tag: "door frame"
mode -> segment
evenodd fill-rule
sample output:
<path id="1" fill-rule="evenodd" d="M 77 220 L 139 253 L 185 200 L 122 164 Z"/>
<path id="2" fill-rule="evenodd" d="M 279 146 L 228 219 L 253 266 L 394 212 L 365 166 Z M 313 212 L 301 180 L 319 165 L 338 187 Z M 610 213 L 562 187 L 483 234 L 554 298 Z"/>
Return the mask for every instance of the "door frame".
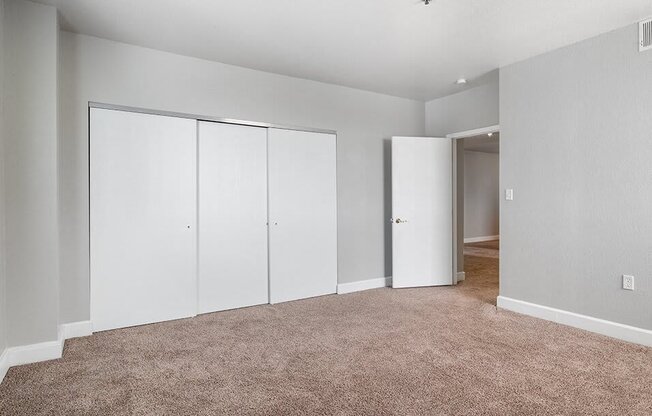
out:
<path id="1" fill-rule="evenodd" d="M 457 231 L 457 224 L 458 220 L 457 209 L 457 181 L 457 162 L 458 158 L 457 149 L 457 140 L 484 134 L 495 133 L 500 131 L 500 125 L 496 124 L 490 126 L 469 130 L 448 134 L 445 136 L 450 139 L 451 139 L 453 144 L 452 149 L 453 154 L 452 169 L 453 184 L 452 188 L 453 218 L 452 234 L 453 264 L 453 275 L 452 277 L 453 285 L 457 285 L 460 275 L 461 272 L 457 271 L 458 261 L 458 251 L 457 249 L 459 237 Z"/>

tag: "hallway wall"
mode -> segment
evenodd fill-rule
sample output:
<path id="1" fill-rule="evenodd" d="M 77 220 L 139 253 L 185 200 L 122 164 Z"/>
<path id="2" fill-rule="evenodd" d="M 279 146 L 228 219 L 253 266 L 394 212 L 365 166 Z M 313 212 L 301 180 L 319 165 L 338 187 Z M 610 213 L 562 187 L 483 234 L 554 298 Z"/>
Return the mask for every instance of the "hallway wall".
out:
<path id="1" fill-rule="evenodd" d="M 471 151 L 464 151 L 464 238 L 471 238 L 486 237 L 499 235 L 499 198 L 500 194 L 499 185 L 499 154 Z"/>

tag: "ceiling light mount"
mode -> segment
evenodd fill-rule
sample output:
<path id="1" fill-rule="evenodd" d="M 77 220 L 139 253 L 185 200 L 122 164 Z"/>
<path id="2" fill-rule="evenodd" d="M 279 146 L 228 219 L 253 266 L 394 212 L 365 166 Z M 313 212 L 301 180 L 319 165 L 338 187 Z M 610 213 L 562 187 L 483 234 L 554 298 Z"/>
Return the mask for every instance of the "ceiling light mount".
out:
<path id="1" fill-rule="evenodd" d="M 464 78 L 461 78 L 457 79 L 455 83 L 458 85 L 463 85 L 467 84 L 467 80 Z"/>

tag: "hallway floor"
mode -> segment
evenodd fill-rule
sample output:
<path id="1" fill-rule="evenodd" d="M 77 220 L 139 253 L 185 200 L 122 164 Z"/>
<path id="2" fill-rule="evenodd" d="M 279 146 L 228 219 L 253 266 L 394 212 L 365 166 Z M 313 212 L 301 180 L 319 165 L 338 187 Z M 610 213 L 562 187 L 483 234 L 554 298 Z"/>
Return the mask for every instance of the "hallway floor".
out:
<path id="1" fill-rule="evenodd" d="M 607 415 L 652 415 L 652 350 L 557 324 L 496 309 L 498 260 L 489 256 L 466 256 L 466 281 L 457 286 L 395 290 L 386 288 L 204 315 L 195 318 L 104 332 L 66 342 L 63 359 L 11 368 L 0 388 L 0 415 L 189 415 L 244 414 L 288 415 L 294 414 L 345 415 Z"/>

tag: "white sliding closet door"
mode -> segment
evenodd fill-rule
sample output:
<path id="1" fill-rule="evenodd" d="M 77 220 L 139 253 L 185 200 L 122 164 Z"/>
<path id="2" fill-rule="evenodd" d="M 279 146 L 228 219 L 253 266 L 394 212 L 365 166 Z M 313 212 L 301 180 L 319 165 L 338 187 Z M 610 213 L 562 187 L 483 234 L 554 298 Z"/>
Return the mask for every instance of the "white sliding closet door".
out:
<path id="1" fill-rule="evenodd" d="M 270 302 L 274 303 L 328 294 L 336 293 L 337 275 L 336 152 L 336 135 L 277 129 L 269 129 L 268 137 L 269 171 Z"/>
<path id="2" fill-rule="evenodd" d="M 199 312 L 203 313 L 268 303 L 267 200 L 267 129 L 263 128 L 199 121 Z"/>
<path id="3" fill-rule="evenodd" d="M 196 121 L 186 119 L 93 108 L 90 115 L 90 224 L 91 320 L 95 331 L 124 327 L 193 316 L 197 311 L 196 267 Z"/>

